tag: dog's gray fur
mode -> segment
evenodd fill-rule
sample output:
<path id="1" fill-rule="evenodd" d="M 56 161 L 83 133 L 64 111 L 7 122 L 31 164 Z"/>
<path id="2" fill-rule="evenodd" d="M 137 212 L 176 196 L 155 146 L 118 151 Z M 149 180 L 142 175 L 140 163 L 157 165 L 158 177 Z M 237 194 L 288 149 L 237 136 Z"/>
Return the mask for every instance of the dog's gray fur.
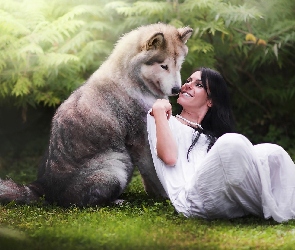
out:
<path id="1" fill-rule="evenodd" d="M 61 104 L 53 118 L 49 146 L 43 162 L 40 167 L 37 180 L 26 186 L 19 185 L 10 180 L 0 180 L 0 202 L 9 202 L 13 200 L 19 203 L 28 203 L 38 200 L 39 197 L 44 195 L 46 201 L 63 206 L 75 205 L 80 206 L 102 205 L 115 200 L 123 192 L 130 180 L 135 166 L 139 168 L 144 184 L 147 193 L 159 196 L 166 196 L 165 192 L 158 179 L 155 172 L 147 140 L 146 127 L 146 114 L 157 98 L 164 98 L 178 91 L 181 85 L 180 72 L 181 65 L 187 53 L 186 42 L 193 30 L 187 27 L 178 29 L 169 25 L 159 23 L 140 27 L 125 35 L 119 40 L 110 56 L 92 76 L 88 79 L 86 83 L 73 92 L 68 99 Z"/>

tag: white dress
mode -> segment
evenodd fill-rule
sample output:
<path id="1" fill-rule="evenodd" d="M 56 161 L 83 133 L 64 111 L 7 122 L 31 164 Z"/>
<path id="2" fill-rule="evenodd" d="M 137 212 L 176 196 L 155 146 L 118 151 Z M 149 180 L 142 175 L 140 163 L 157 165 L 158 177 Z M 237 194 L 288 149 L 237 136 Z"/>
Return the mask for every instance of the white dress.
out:
<path id="1" fill-rule="evenodd" d="M 176 210 L 188 217 L 194 216 L 211 219 L 218 218 L 234 218 L 252 214 L 259 216 L 263 216 L 267 219 L 271 217 L 278 222 L 282 222 L 295 218 L 295 166 L 292 160 L 285 150 L 278 145 L 266 143 L 253 146 L 247 138 L 242 135 L 232 133 L 221 136 L 207 153 L 208 142 L 206 135 L 202 134 L 187 159 L 187 151 L 197 133 L 194 129 L 183 124 L 172 116 L 169 120 L 169 126 L 178 145 L 178 159 L 175 166 L 166 166 L 156 154 L 156 130 L 154 118 L 148 113 L 147 118 L 147 127 L 149 142 L 155 168 L 159 179 Z"/>

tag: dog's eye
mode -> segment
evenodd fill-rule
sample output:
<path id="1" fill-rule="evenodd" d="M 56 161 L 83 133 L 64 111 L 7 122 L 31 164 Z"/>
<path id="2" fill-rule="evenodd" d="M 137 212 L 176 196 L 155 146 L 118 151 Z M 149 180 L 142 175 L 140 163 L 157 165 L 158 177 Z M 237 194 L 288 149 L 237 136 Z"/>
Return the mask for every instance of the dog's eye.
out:
<path id="1" fill-rule="evenodd" d="M 168 66 L 166 65 L 161 65 L 162 68 L 166 70 L 168 70 Z"/>

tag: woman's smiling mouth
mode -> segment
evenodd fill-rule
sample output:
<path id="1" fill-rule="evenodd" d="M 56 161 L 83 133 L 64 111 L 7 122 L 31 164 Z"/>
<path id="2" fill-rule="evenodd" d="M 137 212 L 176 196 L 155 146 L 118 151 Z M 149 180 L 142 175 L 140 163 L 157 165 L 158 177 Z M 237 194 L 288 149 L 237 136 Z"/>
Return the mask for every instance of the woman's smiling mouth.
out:
<path id="1" fill-rule="evenodd" d="M 190 93 L 183 91 L 180 93 L 185 96 L 192 97 L 193 97 Z"/>

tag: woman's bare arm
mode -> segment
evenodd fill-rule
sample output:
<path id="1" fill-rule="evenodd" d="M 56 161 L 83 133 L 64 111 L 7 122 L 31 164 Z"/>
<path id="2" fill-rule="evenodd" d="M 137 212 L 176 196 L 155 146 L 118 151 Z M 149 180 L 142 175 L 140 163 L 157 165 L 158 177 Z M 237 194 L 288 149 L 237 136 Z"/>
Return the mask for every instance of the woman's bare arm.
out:
<path id="1" fill-rule="evenodd" d="M 168 119 L 169 119 L 172 113 L 172 107 L 168 100 L 162 99 L 158 99 L 154 104 L 152 108 L 152 114 L 155 119 L 156 129 L 157 145 L 156 143 L 157 153 L 158 157 L 168 166 L 174 166 L 176 163 L 178 155 L 177 145 L 175 141 L 168 123 Z"/>

